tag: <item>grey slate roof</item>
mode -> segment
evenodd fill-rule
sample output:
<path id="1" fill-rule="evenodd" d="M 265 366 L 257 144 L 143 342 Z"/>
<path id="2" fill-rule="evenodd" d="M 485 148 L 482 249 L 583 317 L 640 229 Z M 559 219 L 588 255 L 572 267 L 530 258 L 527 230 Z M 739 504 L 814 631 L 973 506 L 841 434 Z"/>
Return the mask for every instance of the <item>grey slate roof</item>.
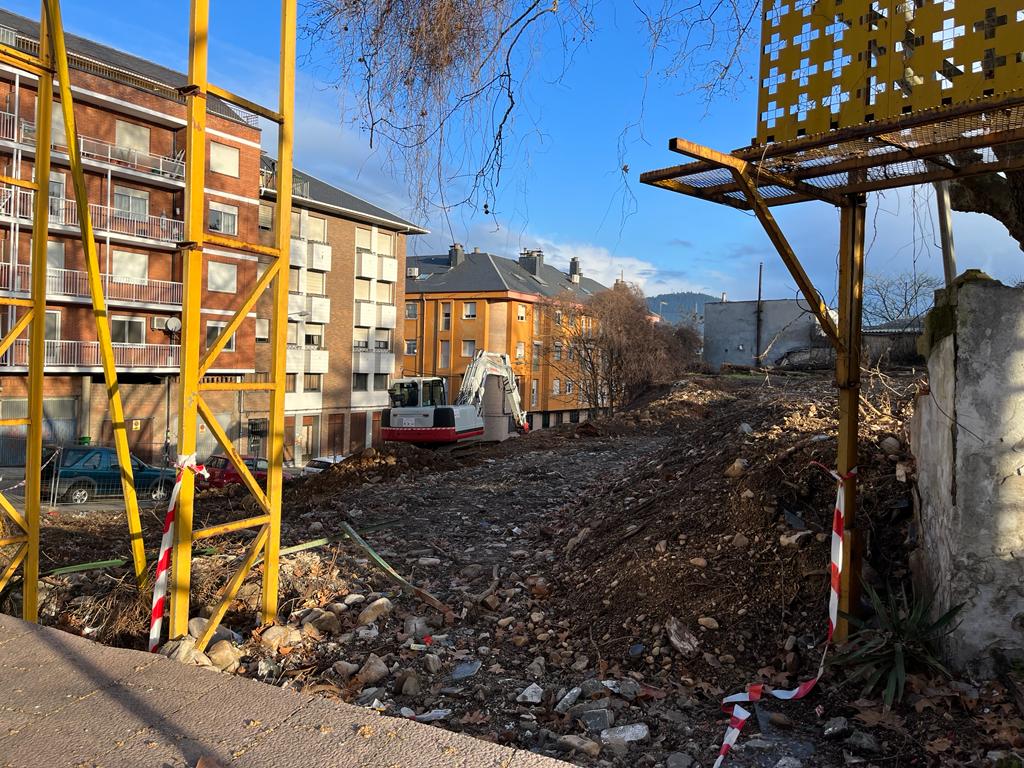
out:
<path id="1" fill-rule="evenodd" d="M 294 199 L 300 203 L 304 201 L 320 204 L 353 215 L 357 218 L 383 224 L 397 230 L 415 234 L 426 234 L 427 230 L 365 200 L 298 169 L 293 169 L 293 180 L 296 187 L 302 187 L 302 194 L 296 189 Z M 276 160 L 264 154 L 261 158 L 261 168 L 273 172 L 276 168 Z"/>
<path id="2" fill-rule="evenodd" d="M 584 276 L 578 284 L 572 282 L 567 274 L 547 264 L 542 266 L 537 277 L 519 265 L 518 261 L 481 252 L 466 252 L 462 264 L 452 268 L 450 255 L 408 256 L 406 266 L 420 268 L 419 278 L 406 278 L 406 293 L 468 293 L 490 291 L 513 291 L 551 298 L 562 295 L 568 290 L 583 298 L 607 290 L 606 286 Z"/>
<path id="3" fill-rule="evenodd" d="M 81 56 L 136 75 L 164 86 L 171 90 L 187 85 L 186 75 L 137 56 L 87 39 L 67 32 L 65 38 L 69 54 Z M 39 32 L 39 25 L 36 21 L 0 8 L 0 25 L 14 29 L 17 33 L 38 42 Z M 212 97 L 207 100 L 210 111 L 227 118 L 242 121 L 238 112 L 231 106 L 219 99 Z M 170 98 L 171 94 L 160 92 L 161 96 Z"/>

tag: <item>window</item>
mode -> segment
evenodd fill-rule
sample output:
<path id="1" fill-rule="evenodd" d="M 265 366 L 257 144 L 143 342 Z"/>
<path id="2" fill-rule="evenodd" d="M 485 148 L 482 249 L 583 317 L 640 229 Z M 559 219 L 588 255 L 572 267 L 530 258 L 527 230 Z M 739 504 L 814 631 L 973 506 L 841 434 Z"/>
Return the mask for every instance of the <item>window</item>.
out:
<path id="1" fill-rule="evenodd" d="M 259 228 L 263 230 L 272 230 L 273 226 L 273 207 L 267 204 L 261 203 L 259 206 Z"/>
<path id="2" fill-rule="evenodd" d="M 148 127 L 116 119 L 115 132 L 115 143 L 118 148 L 149 155 L 150 149 L 150 131 Z"/>
<path id="3" fill-rule="evenodd" d="M 115 185 L 113 198 L 115 215 L 127 217 L 133 220 L 143 220 L 148 217 L 149 209 L 149 193 L 146 191 Z"/>
<path id="4" fill-rule="evenodd" d="M 146 322 L 145 318 L 139 317 L 112 316 L 110 324 L 111 328 L 111 339 L 114 343 L 133 344 L 143 344 L 145 340 L 145 328 Z"/>
<path id="5" fill-rule="evenodd" d="M 388 233 L 382 232 L 378 232 L 377 241 L 377 254 L 389 257 L 393 255 L 392 236 Z"/>
<path id="6" fill-rule="evenodd" d="M 526 321 L 526 305 L 522 304 L 517 304 L 517 321 Z"/>
<path id="7" fill-rule="evenodd" d="M 256 343 L 269 343 L 269 332 L 270 321 L 269 319 L 257 318 L 255 321 L 255 339 Z"/>
<path id="8" fill-rule="evenodd" d="M 290 215 L 291 228 L 290 233 L 292 237 L 299 238 L 301 237 L 301 212 L 293 209 Z"/>
<path id="9" fill-rule="evenodd" d="M 296 345 L 298 342 L 298 323 L 289 321 L 288 323 L 286 341 L 290 345 Z"/>
<path id="10" fill-rule="evenodd" d="M 63 110 L 59 101 L 54 101 L 51 110 L 51 137 L 52 143 L 61 146 L 67 146 L 66 130 L 64 121 Z"/>
<path id="11" fill-rule="evenodd" d="M 516 345 L 515 356 L 517 360 L 521 360 L 525 359 L 525 342 L 519 341 Z"/>
<path id="12" fill-rule="evenodd" d="M 440 330 L 447 331 L 451 329 L 451 314 L 452 306 L 450 302 L 443 302 L 441 305 L 441 325 Z"/>
<path id="13" fill-rule="evenodd" d="M 386 391 L 389 387 L 389 374 L 377 373 L 374 376 L 374 391 Z"/>
<path id="14" fill-rule="evenodd" d="M 356 246 L 357 250 L 372 251 L 372 233 L 370 230 L 362 228 L 356 228 Z"/>
<path id="15" fill-rule="evenodd" d="M 563 320 L 563 314 L 561 310 L 556 310 L 554 314 L 554 323 L 557 325 L 561 325 Z"/>
<path id="16" fill-rule="evenodd" d="M 391 347 L 391 334 L 390 330 L 384 329 L 376 330 L 375 349 L 379 351 L 388 351 Z"/>
<path id="17" fill-rule="evenodd" d="M 318 324 L 306 323 L 304 331 L 304 342 L 307 347 L 322 348 L 323 342 L 323 326 Z"/>
<path id="18" fill-rule="evenodd" d="M 562 342 L 555 342 L 553 355 L 555 361 L 562 361 L 562 356 L 563 346 Z"/>
<path id="19" fill-rule="evenodd" d="M 305 236 L 310 240 L 320 242 L 327 242 L 326 231 L 326 219 L 308 216 L 306 220 L 306 227 Z"/>
<path id="20" fill-rule="evenodd" d="M 326 295 L 325 284 L 326 273 L 306 271 L 306 293 L 316 295 Z"/>
<path id="21" fill-rule="evenodd" d="M 574 348 L 570 343 L 566 348 L 567 359 L 570 361 L 574 361 Z"/>
<path id="22" fill-rule="evenodd" d="M 559 378 L 554 378 L 552 384 L 552 395 L 560 395 L 561 391 L 561 382 Z"/>
<path id="23" fill-rule="evenodd" d="M 114 250 L 112 253 L 111 268 L 113 278 L 118 281 L 133 282 L 144 284 L 148 278 L 149 255 L 145 253 L 140 253 Z"/>
<path id="24" fill-rule="evenodd" d="M 238 178 L 239 176 L 239 151 L 237 148 L 215 142 L 211 142 L 210 151 L 210 171 Z"/>
<path id="25" fill-rule="evenodd" d="M 407 302 L 405 306 L 405 319 L 416 319 L 418 316 L 418 307 L 416 303 L 411 302 Z"/>
<path id="26" fill-rule="evenodd" d="M 369 385 L 369 375 L 365 373 L 354 373 L 353 376 L 352 390 L 358 392 L 364 392 L 368 391 Z"/>
<path id="27" fill-rule="evenodd" d="M 322 374 L 316 374 L 306 373 L 304 376 L 303 390 L 306 392 L 320 392 L 322 389 Z"/>
<path id="28" fill-rule="evenodd" d="M 542 347 L 541 343 L 537 342 L 533 342 L 532 370 L 539 370 L 541 365 Z"/>
<path id="29" fill-rule="evenodd" d="M 378 304 L 391 305 L 394 303 L 393 294 L 393 284 L 389 283 L 378 282 L 376 285 L 376 300 Z"/>
<path id="30" fill-rule="evenodd" d="M 531 407 L 536 407 L 538 403 L 538 392 L 539 388 L 537 379 L 532 379 L 531 384 L 530 403 Z"/>
<path id="31" fill-rule="evenodd" d="M 238 207 L 211 201 L 209 205 L 209 223 L 208 227 L 210 231 L 220 233 L 231 236 L 236 236 L 238 232 Z"/>
<path id="32" fill-rule="evenodd" d="M 567 380 L 565 384 L 565 393 L 568 395 L 572 395 L 574 392 L 574 382 L 571 380 Z"/>
<path id="33" fill-rule="evenodd" d="M 405 340 L 405 354 L 413 356 L 417 354 L 417 340 Z"/>
<path id="34" fill-rule="evenodd" d="M 475 344 L 475 340 L 464 340 L 462 343 L 462 356 L 465 357 L 470 358 L 474 357 L 476 350 Z"/>
<path id="35" fill-rule="evenodd" d="M 477 316 L 477 302 L 463 302 L 463 313 L 462 317 L 465 319 L 475 319 Z"/>
<path id="36" fill-rule="evenodd" d="M 47 242 L 47 248 L 46 261 L 48 269 L 63 269 L 65 262 L 65 243 L 62 241 L 51 241 Z"/>
<path id="37" fill-rule="evenodd" d="M 237 266 L 233 264 L 212 261 L 208 263 L 208 290 L 213 292 L 236 293 L 237 279 Z"/>
<path id="38" fill-rule="evenodd" d="M 355 282 L 355 299 L 358 301 L 371 301 L 371 281 L 369 280 L 357 278 Z"/>
<path id="39" fill-rule="evenodd" d="M 442 340 L 440 343 L 439 360 L 439 368 L 446 369 L 450 368 L 450 342 L 446 340 Z"/>
<path id="40" fill-rule="evenodd" d="M 47 310 L 45 320 L 45 331 L 44 336 L 46 341 L 56 341 L 60 339 L 61 312 L 58 310 Z"/>
<path id="41" fill-rule="evenodd" d="M 208 349 L 212 347 L 221 334 L 222 330 L 226 327 L 227 323 L 218 321 L 207 321 L 206 330 L 206 348 Z M 226 352 L 231 352 L 235 351 L 235 336 L 233 333 L 222 350 Z"/>
<path id="42" fill-rule="evenodd" d="M 293 373 L 286 373 L 285 389 L 286 393 L 292 393 L 296 392 L 297 382 L 297 374 Z"/>
<path id="43" fill-rule="evenodd" d="M 357 328 L 359 327 L 353 329 L 353 348 L 356 350 L 364 350 L 369 349 L 369 330 L 366 328 Z"/>
<path id="44" fill-rule="evenodd" d="M 533 331 L 534 335 L 539 335 L 541 332 L 541 313 L 536 305 L 535 305 L 533 309 Z"/>

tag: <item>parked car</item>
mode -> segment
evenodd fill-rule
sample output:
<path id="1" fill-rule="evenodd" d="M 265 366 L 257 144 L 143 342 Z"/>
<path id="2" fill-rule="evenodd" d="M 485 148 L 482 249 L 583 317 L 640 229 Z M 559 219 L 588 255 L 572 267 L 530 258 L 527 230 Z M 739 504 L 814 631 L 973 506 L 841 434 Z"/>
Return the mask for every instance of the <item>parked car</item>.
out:
<path id="1" fill-rule="evenodd" d="M 302 470 L 302 475 L 310 475 L 317 474 L 332 467 L 344 461 L 348 457 L 343 455 L 329 455 L 310 459 L 305 465 Z"/>
<path id="2" fill-rule="evenodd" d="M 55 498 L 76 504 L 83 504 L 98 497 L 120 497 L 123 493 L 120 468 L 115 448 L 95 446 L 78 446 L 59 449 L 47 449 L 42 460 L 47 463 L 42 473 L 41 494 L 43 498 Z M 167 501 L 175 480 L 175 468 L 155 468 L 132 455 L 132 470 L 137 496 L 141 499 L 147 498 L 155 502 Z"/>
<path id="3" fill-rule="evenodd" d="M 209 457 L 204 463 L 206 469 L 209 474 L 209 478 L 198 477 L 197 482 L 201 488 L 222 488 L 228 485 L 239 484 L 243 483 L 241 476 L 231 460 L 225 455 L 216 454 Z M 267 477 L 268 463 L 267 459 L 247 456 L 242 456 L 243 461 L 258 483 L 265 486 Z"/>

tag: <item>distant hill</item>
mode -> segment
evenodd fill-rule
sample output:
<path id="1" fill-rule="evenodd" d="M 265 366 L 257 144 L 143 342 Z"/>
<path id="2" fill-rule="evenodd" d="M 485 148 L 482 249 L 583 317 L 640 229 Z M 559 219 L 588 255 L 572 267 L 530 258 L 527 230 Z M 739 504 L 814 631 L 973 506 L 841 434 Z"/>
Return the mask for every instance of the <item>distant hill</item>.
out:
<path id="1" fill-rule="evenodd" d="M 662 315 L 665 321 L 673 324 L 677 324 L 683 321 L 691 321 L 694 313 L 702 317 L 704 313 L 704 302 L 715 302 L 721 300 L 717 297 L 701 293 L 689 292 L 679 292 L 647 297 L 646 301 L 650 310 L 656 314 Z"/>

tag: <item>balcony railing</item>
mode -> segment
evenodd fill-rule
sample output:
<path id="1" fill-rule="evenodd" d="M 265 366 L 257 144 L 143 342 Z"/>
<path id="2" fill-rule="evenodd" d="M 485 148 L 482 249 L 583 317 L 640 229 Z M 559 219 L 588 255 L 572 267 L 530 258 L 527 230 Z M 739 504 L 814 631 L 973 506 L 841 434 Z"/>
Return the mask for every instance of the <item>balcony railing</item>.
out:
<path id="1" fill-rule="evenodd" d="M 276 189 L 277 182 L 275 171 L 261 167 L 260 172 L 260 184 L 262 189 Z M 304 179 L 297 179 L 293 178 L 292 184 L 293 190 L 293 196 L 309 198 L 309 181 Z"/>
<path id="2" fill-rule="evenodd" d="M 159 155 L 119 146 L 107 141 L 80 135 L 78 139 L 79 149 L 82 157 L 120 167 L 124 167 L 173 179 L 180 180 L 184 178 L 184 161 L 179 158 Z M 20 120 L 20 130 L 15 131 L 16 120 L 13 114 L 0 111 L 0 139 L 33 145 L 37 136 L 34 121 Z M 67 152 L 66 138 L 62 135 L 51 136 L 51 146 L 58 152 Z"/>
<path id="3" fill-rule="evenodd" d="M 181 306 L 183 294 L 182 284 L 178 282 L 144 279 L 107 274 L 100 275 L 104 295 L 108 301 L 126 303 L 153 304 Z M 88 282 L 88 274 L 82 271 L 49 267 L 47 271 L 47 297 L 67 296 L 89 298 L 91 295 Z M 29 265 L 2 263 L 0 267 L 0 290 L 24 293 L 31 292 L 31 270 Z"/>
<path id="4" fill-rule="evenodd" d="M 165 344 L 131 344 L 114 342 L 112 346 L 115 365 L 119 368 L 142 368 L 147 369 L 170 368 L 175 369 L 179 367 L 181 346 Z M 98 368 L 102 366 L 99 343 L 95 341 L 45 340 L 45 366 L 57 368 Z M 29 339 L 18 339 L 0 359 L 4 365 L 16 367 L 27 367 L 29 354 Z"/>
<path id="5" fill-rule="evenodd" d="M 182 241 L 184 236 L 184 222 L 180 220 L 134 213 L 93 203 L 88 206 L 94 231 L 98 232 L 125 235 L 176 244 Z M 34 191 L 0 186 L 0 216 L 15 218 L 28 222 L 32 222 Z M 59 197 L 49 197 L 49 222 L 51 226 L 79 227 L 78 210 L 75 201 Z"/>

